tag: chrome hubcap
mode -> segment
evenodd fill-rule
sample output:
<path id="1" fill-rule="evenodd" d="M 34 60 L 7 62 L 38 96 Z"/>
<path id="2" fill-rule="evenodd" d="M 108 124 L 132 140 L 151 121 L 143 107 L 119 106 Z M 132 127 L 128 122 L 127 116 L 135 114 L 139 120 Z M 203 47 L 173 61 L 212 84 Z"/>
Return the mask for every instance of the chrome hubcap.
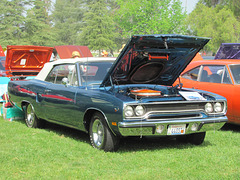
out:
<path id="1" fill-rule="evenodd" d="M 92 128 L 93 141 L 96 146 L 99 147 L 102 145 L 104 138 L 104 128 L 102 122 L 98 119 L 94 121 Z"/>
<path id="2" fill-rule="evenodd" d="M 32 125 L 34 121 L 34 116 L 35 118 L 33 110 L 31 105 L 29 105 L 27 109 L 27 113 L 26 118 L 27 124 Z"/>

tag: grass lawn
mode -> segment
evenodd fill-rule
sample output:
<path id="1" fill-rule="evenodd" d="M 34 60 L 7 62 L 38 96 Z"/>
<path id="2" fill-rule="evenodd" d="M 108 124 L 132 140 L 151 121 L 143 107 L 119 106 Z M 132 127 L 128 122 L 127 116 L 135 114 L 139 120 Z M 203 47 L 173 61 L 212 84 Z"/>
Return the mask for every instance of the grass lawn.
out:
<path id="1" fill-rule="evenodd" d="M 91 147 L 89 140 L 88 135 L 79 131 L 48 123 L 46 129 L 33 129 L 27 128 L 24 122 L 19 120 L 11 122 L 7 121 L 0 117 L 0 179 L 115 179 L 127 179 L 205 179 L 240 179 L 240 126 L 231 126 L 221 131 L 211 131 L 207 133 L 204 143 L 200 146 L 196 146 L 189 144 L 184 144 L 168 138 L 127 138 L 121 141 L 119 152 L 111 153 L 97 150 Z"/>

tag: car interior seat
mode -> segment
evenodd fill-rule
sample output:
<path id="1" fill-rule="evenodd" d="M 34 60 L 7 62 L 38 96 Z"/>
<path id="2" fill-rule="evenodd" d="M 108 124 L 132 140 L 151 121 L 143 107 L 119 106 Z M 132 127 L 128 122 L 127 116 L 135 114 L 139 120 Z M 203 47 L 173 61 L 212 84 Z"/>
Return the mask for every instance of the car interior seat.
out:
<path id="1" fill-rule="evenodd" d="M 216 83 L 221 83 L 221 76 L 217 74 L 212 74 L 211 76 L 210 74 L 209 82 Z"/>
<path id="2" fill-rule="evenodd" d="M 200 82 L 209 82 L 208 72 L 205 70 L 203 70 L 201 75 Z"/>

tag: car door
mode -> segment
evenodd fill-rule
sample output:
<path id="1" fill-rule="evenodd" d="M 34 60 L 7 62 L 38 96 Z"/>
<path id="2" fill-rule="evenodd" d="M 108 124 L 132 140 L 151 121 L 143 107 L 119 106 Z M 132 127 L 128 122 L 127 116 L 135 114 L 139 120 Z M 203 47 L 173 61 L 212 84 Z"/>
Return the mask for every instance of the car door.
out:
<path id="1" fill-rule="evenodd" d="M 240 98 L 239 94 L 240 90 L 240 65 L 238 64 L 233 64 L 228 66 L 228 69 L 230 73 L 234 83 L 233 88 L 232 94 L 230 95 L 229 96 L 229 102 L 232 102 L 232 113 L 230 114 L 231 116 L 228 120 L 234 123 L 240 124 Z"/>
<path id="2" fill-rule="evenodd" d="M 58 65 L 53 68 L 46 78 L 46 80 L 48 83 L 45 90 L 43 95 L 42 96 L 44 100 L 43 106 L 44 104 L 45 114 L 46 118 L 50 121 L 54 121 L 65 124 L 72 125 L 76 125 L 77 123 L 77 117 L 75 114 L 77 110 L 76 102 L 75 101 L 75 97 L 78 86 L 78 80 L 76 70 L 76 65 L 72 64 L 61 64 L 63 65 Z"/>

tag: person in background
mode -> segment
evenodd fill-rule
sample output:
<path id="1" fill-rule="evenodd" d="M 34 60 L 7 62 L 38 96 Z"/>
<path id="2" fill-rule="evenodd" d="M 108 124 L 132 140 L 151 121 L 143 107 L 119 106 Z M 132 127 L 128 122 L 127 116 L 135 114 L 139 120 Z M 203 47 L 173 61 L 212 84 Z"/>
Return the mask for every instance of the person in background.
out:
<path id="1" fill-rule="evenodd" d="M 73 51 L 72 54 L 72 58 L 80 58 L 81 57 L 79 52 L 77 51 Z"/>
<path id="2" fill-rule="evenodd" d="M 108 57 L 108 52 L 105 50 L 101 53 L 102 57 Z"/>

